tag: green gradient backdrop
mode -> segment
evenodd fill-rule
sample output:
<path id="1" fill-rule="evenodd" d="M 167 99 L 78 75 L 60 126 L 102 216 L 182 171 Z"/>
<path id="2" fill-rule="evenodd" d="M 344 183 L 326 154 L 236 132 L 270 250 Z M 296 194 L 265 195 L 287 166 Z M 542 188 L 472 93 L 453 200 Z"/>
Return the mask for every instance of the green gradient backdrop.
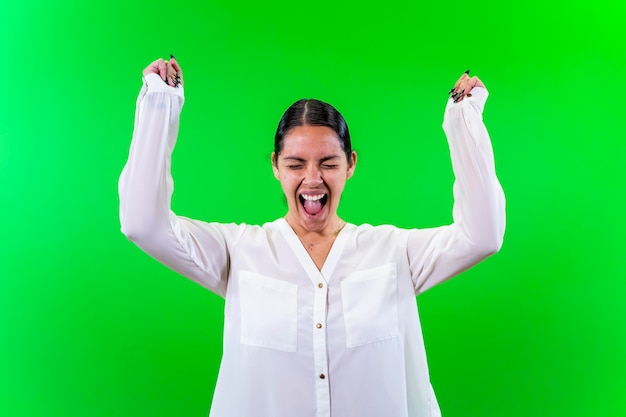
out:
<path id="1" fill-rule="evenodd" d="M 119 231 L 117 181 L 128 151 L 141 70 L 154 58 L 174 53 L 186 71 L 187 100 L 173 166 L 177 186 L 173 205 L 177 213 L 208 220 L 260 223 L 280 217 L 286 211 L 268 162 L 275 126 L 284 109 L 298 98 L 312 96 L 333 102 L 348 119 L 361 160 L 357 172 L 348 185 L 340 213 L 350 221 L 416 227 L 436 226 L 451 221 L 451 169 L 441 122 L 447 91 L 465 68 L 481 76 L 492 93 L 484 114 L 494 145 L 499 174 L 508 198 L 508 227 L 504 246 L 500 254 L 419 298 L 433 381 L 445 417 L 506 416 L 587 417 L 626 416 L 625 206 L 623 73 L 626 66 L 624 45 L 625 2 L 480 2 L 451 4 L 399 2 L 280 2 L 261 6 L 223 1 L 141 2 L 133 0 L 94 3 L 62 1 L 2 2 L 0 32 L 4 62 L 0 108 L 1 257 L 0 262 L 0 417 L 206 416 L 221 355 L 222 300 L 156 263 L 131 245 Z"/>

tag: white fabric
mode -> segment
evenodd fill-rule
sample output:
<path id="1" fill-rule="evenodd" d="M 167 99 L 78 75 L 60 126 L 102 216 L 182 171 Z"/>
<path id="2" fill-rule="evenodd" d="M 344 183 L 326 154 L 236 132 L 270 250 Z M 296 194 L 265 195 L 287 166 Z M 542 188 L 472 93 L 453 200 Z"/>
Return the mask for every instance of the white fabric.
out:
<path id="1" fill-rule="evenodd" d="M 440 417 L 439 407 L 431 387 L 415 296 L 467 268 L 499 249 L 505 229 L 504 197 L 496 176 L 490 141 L 481 116 L 488 91 L 475 87 L 473 96 L 456 105 L 449 100 L 443 122 L 450 146 L 455 175 L 453 224 L 437 228 L 405 230 L 396 227 L 347 224 L 337 237 L 320 272 L 288 224 L 282 218 L 262 226 L 207 223 L 177 216 L 169 209 L 173 185 L 170 173 L 170 157 L 177 136 L 179 116 L 184 100 L 183 89 L 166 86 L 156 74 L 147 76 L 138 99 L 134 133 L 129 159 L 119 182 L 122 231 L 146 252 L 173 269 L 226 298 L 225 311 L 224 352 L 210 417 Z"/>

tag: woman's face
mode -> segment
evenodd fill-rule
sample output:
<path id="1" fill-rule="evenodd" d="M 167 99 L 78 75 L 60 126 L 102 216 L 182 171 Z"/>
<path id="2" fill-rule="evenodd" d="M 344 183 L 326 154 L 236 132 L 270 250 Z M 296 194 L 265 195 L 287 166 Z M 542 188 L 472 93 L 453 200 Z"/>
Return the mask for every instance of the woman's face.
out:
<path id="1" fill-rule="evenodd" d="M 300 227 L 310 232 L 333 233 L 338 226 L 337 208 L 347 179 L 351 177 L 354 171 L 356 160 L 356 153 L 352 154 L 352 163 L 349 164 L 336 132 L 331 128 L 323 126 L 305 126 L 294 127 L 283 138 L 283 148 L 276 161 L 276 155 L 272 155 L 274 175 L 280 182 L 288 203 L 287 219 L 291 226 L 296 228 Z"/>

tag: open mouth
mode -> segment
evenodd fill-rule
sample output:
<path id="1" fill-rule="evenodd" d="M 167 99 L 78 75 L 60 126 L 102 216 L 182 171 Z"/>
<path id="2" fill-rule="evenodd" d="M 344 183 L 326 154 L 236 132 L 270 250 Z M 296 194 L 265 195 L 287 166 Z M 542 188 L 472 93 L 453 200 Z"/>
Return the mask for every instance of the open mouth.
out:
<path id="1" fill-rule="evenodd" d="M 328 200 L 328 195 L 325 193 L 318 194 L 300 194 L 299 199 L 306 213 L 311 216 L 314 216 L 321 212 Z"/>

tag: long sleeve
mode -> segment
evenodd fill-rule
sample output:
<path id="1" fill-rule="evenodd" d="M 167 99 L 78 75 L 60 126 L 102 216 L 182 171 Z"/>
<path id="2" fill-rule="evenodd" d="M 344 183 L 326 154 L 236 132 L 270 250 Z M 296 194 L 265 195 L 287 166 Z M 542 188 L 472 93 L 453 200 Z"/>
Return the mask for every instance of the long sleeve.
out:
<path id="1" fill-rule="evenodd" d="M 177 138 L 180 114 L 184 101 L 182 85 L 176 88 L 166 85 L 156 73 L 145 76 L 145 82 L 138 97 L 133 135 L 129 157 L 119 180 L 120 216 L 122 232 L 143 250 L 167 266 L 221 295 L 225 293 L 228 262 L 227 241 L 222 226 L 177 217 L 170 209 L 173 184 L 170 168 L 171 156 Z"/>
<path id="2" fill-rule="evenodd" d="M 443 126 L 448 140 L 455 179 L 453 190 L 454 197 L 453 224 L 437 228 L 412 231 L 408 245 L 409 257 L 414 284 L 418 294 L 470 267 L 499 250 L 502 244 L 505 226 L 505 203 L 504 194 L 496 175 L 492 145 L 486 128 L 482 120 L 482 113 L 488 94 L 487 90 L 477 87 L 472 90 L 472 97 L 466 97 L 461 103 L 455 103 L 450 99 L 445 110 Z"/>

